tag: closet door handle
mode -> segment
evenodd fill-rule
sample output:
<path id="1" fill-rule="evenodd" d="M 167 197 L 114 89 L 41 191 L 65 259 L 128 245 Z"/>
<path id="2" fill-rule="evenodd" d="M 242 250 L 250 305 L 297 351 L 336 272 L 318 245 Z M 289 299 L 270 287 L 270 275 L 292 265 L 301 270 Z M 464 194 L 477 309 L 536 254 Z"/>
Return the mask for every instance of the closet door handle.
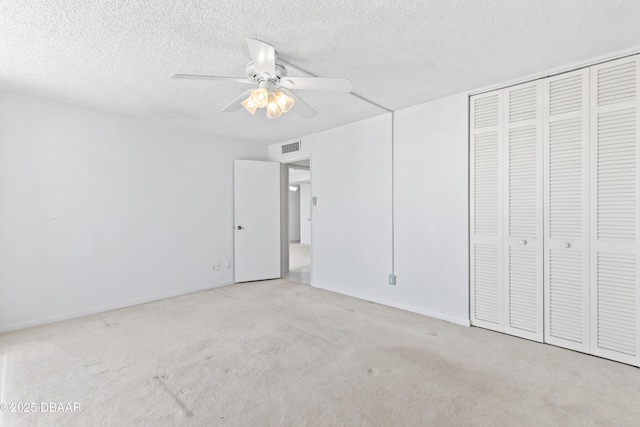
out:
<path id="1" fill-rule="evenodd" d="M 570 243 L 566 242 L 561 245 L 565 248 L 570 248 L 571 244 L 570 246 Z"/>
<path id="2" fill-rule="evenodd" d="M 523 239 L 522 241 L 521 239 L 519 243 L 522 245 L 526 245 L 527 243 L 527 241 Z"/>

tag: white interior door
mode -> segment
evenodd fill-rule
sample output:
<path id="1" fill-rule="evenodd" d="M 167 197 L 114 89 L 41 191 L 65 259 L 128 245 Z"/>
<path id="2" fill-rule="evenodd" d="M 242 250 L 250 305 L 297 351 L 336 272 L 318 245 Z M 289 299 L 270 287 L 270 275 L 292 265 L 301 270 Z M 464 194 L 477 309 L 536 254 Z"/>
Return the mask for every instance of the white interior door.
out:
<path id="1" fill-rule="evenodd" d="M 234 182 L 235 252 L 235 282 L 241 282 L 279 278 L 281 274 L 280 197 L 280 163 L 243 160 L 234 160 Z"/>
<path id="2" fill-rule="evenodd" d="M 591 67 L 591 136 L 591 216 L 590 242 L 591 294 L 591 345 L 593 354 L 632 364 L 638 365 L 640 356 L 639 324 L 640 320 L 640 290 L 638 284 L 638 231 L 639 225 L 638 204 L 639 178 L 638 144 L 640 128 L 640 88 L 638 84 L 640 71 L 638 56 L 633 56 Z"/>
<path id="3" fill-rule="evenodd" d="M 504 308 L 505 332 L 521 337 L 539 341 L 543 341 L 543 305 L 542 178 L 542 87 L 540 80 L 505 89 L 504 96 L 505 107 L 503 160 L 504 164 L 504 265 Z"/>
<path id="4" fill-rule="evenodd" d="M 471 195 L 470 211 L 471 245 L 471 321 L 473 325 L 499 331 L 504 331 L 503 312 L 502 252 L 504 247 L 501 243 L 503 231 L 502 204 L 502 140 L 503 136 L 502 123 L 502 91 L 473 96 L 470 121 L 471 137 L 470 191 Z"/>
<path id="5" fill-rule="evenodd" d="M 589 68 L 544 79 L 545 104 L 544 109 L 544 160 L 545 211 L 544 238 L 545 342 L 583 352 L 590 352 L 589 235 Z"/>

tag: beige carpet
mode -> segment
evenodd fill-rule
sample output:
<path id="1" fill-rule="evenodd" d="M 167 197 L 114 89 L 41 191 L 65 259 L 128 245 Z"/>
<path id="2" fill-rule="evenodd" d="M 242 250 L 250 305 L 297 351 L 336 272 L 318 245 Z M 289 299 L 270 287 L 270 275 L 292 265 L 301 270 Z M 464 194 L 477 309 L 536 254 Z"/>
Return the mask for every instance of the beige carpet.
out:
<path id="1" fill-rule="evenodd" d="M 294 270 L 311 265 L 310 249 L 310 245 L 303 244 L 297 243 L 290 243 L 289 246 L 290 259 L 289 268 L 290 270 Z"/>
<path id="2" fill-rule="evenodd" d="M 61 425 L 69 426 L 282 425 L 450 426 L 455 425 L 518 426 L 587 426 L 592 425 L 637 426 L 640 419 L 640 370 L 633 367 L 476 328 L 463 327 L 282 280 L 231 285 L 227 287 L 31 329 L 0 335 L 0 364 L 4 355 L 5 363 L 1 394 L 4 402 L 31 402 L 80 403 L 81 413 L 0 413 L 0 426 Z"/>

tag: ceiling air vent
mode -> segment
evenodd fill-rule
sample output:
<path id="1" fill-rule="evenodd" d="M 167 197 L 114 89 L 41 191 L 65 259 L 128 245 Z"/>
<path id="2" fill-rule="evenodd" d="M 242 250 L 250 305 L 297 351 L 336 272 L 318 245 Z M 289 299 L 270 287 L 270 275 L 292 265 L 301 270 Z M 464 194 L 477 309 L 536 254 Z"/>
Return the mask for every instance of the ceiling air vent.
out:
<path id="1" fill-rule="evenodd" d="M 298 141 L 291 143 L 282 145 L 282 154 L 286 154 L 300 151 L 300 141 Z"/>

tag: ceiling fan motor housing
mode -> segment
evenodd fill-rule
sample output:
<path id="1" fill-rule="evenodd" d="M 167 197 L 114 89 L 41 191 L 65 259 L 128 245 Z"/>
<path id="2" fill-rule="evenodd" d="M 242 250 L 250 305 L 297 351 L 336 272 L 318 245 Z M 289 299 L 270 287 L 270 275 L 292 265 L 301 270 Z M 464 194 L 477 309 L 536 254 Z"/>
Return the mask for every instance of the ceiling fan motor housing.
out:
<path id="1" fill-rule="evenodd" d="M 287 69 L 281 64 L 275 62 L 275 71 L 276 75 L 274 76 L 269 75 L 269 73 L 261 73 L 257 71 L 254 62 L 249 62 L 246 67 L 246 75 L 251 79 L 257 82 L 266 81 L 270 80 L 276 83 L 283 77 L 287 77 Z"/>

